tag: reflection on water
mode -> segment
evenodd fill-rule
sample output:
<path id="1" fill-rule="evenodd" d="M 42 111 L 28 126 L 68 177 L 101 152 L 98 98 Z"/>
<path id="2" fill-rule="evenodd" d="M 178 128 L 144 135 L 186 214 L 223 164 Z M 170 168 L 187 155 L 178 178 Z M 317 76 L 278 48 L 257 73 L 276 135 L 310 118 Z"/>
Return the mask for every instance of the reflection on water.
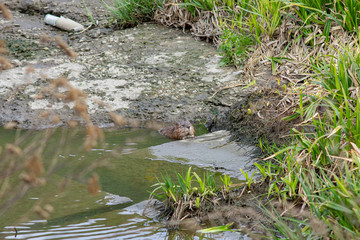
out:
<path id="1" fill-rule="evenodd" d="M 129 219 L 126 223 L 118 225 L 107 225 L 107 218 L 102 218 L 90 219 L 80 223 L 64 225 L 55 225 L 48 228 L 39 228 L 40 221 L 31 221 L 22 226 L 16 226 L 18 233 L 15 237 L 14 227 L 5 227 L 5 231 L 2 233 L 8 235 L 5 239 L 72 239 L 70 238 L 79 239 L 107 239 L 112 238 L 135 239 L 149 239 L 149 235 L 153 239 L 163 239 L 166 235 L 166 230 L 164 229 L 158 231 L 157 225 L 151 226 L 151 221 L 133 216 L 133 218 Z M 45 221 L 43 221 L 44 225 Z"/>
<path id="2" fill-rule="evenodd" d="M 57 170 L 43 187 L 33 189 L 26 194 L 24 198 L 17 202 L 0 222 L 0 238 L 11 239 L 147 239 L 223 239 L 225 235 L 205 235 L 182 232 L 170 232 L 160 223 L 136 214 L 119 214 L 124 208 L 147 199 L 153 184 L 157 182 L 156 177 L 163 173 L 186 172 L 188 166 L 165 161 L 155 160 L 148 148 L 168 141 L 156 131 L 144 129 L 123 129 L 125 130 L 107 131 L 105 135 L 105 147 L 94 149 L 86 153 L 76 151 L 85 133 L 80 131 L 71 139 L 67 142 L 69 152 L 59 152 L 58 156 L 72 163 Z M 102 189 L 98 195 L 92 196 L 87 191 L 86 178 L 66 181 L 68 187 L 63 191 L 59 190 L 60 183 L 63 183 L 70 165 L 82 162 L 86 165 L 104 157 L 107 161 L 107 165 L 96 170 L 99 176 Z M 47 221 L 43 220 L 34 214 L 28 214 L 33 212 L 33 205 L 38 202 L 42 206 L 51 205 L 54 209 Z M 16 132 L 7 130 L 0 130 L 1 137 L 0 145 L 4 145 L 14 138 Z M 61 133 L 53 135 L 55 139 L 49 140 L 48 153 L 57 148 Z M 230 239 L 237 239 L 241 236 L 236 234 L 225 238 Z M 193 167 L 193 170 L 201 174 L 204 170 Z"/>
<path id="3" fill-rule="evenodd" d="M 189 233 L 182 231 L 169 231 L 165 228 L 147 219 L 133 216 L 126 223 L 119 225 L 113 225 L 109 226 L 107 223 L 108 220 L 104 218 L 90 219 L 84 222 L 75 224 L 70 224 L 63 226 L 52 226 L 49 228 L 36 229 L 32 228 L 42 221 L 33 221 L 26 223 L 22 226 L 17 226 L 18 233 L 15 235 L 14 227 L 5 227 L 5 229 L 2 233 L 7 235 L 5 239 L 76 239 L 80 240 L 95 239 L 137 239 L 141 240 L 164 239 L 239 239 L 241 235 L 231 234 L 221 234 L 217 235 L 213 234 L 201 234 Z"/>

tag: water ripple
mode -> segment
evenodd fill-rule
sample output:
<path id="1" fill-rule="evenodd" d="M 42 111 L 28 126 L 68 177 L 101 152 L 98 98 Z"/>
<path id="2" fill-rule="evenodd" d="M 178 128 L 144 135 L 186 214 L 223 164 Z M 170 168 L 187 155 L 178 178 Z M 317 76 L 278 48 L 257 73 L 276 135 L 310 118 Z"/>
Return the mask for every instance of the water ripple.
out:
<path id="1" fill-rule="evenodd" d="M 23 226 L 9 226 L 0 234 L 4 235 L 5 239 L 35 239 L 39 240 L 56 239 L 112 239 L 156 239 L 160 238 L 159 232 L 156 232 L 158 227 L 143 226 L 139 229 L 139 224 L 143 225 L 147 220 L 139 218 L 137 219 L 131 219 L 131 221 L 117 226 L 106 226 L 106 219 L 102 218 L 103 219 L 91 219 L 86 222 L 75 224 L 71 224 L 64 226 L 52 226 L 45 229 L 35 229 L 37 223 L 31 222 L 26 223 L 27 227 Z M 15 236 L 14 228 L 18 230 L 17 236 Z M 161 239 L 167 233 L 163 232 L 161 234 Z M 35 228 L 29 228 L 28 225 L 33 225 Z"/>

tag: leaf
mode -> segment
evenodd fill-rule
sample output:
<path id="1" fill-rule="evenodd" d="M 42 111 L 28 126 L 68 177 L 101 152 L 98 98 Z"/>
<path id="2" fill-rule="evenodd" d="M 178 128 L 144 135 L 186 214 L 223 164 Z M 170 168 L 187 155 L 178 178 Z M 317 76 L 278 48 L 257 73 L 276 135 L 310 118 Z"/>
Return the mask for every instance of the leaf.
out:
<path id="1" fill-rule="evenodd" d="M 233 223 L 232 223 L 222 226 L 213 227 L 200 230 L 196 231 L 198 232 L 203 233 L 217 233 L 221 232 L 230 231 L 235 232 L 235 231 L 229 228 Z"/>
<path id="2" fill-rule="evenodd" d="M 247 88 L 255 84 L 256 84 L 256 80 L 254 80 L 247 85 L 240 89 L 242 89 L 242 90 Z"/>

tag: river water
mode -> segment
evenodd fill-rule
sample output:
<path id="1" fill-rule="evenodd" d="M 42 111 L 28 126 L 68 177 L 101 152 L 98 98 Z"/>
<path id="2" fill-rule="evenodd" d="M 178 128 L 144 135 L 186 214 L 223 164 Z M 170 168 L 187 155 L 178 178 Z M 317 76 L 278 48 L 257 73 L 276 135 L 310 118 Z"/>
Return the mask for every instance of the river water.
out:
<path id="1" fill-rule="evenodd" d="M 81 151 L 85 131 L 71 132 L 59 129 L 54 132 L 52 138 L 48 141 L 47 151 L 45 149 L 44 166 L 54 153 L 67 164 L 62 164 L 48 180 L 45 186 L 31 189 L 23 198 L 12 204 L 11 209 L 0 219 L 0 238 L 9 239 L 225 239 L 247 239 L 238 233 L 216 234 L 204 234 L 182 230 L 171 231 L 166 228 L 163 223 L 151 218 L 145 217 L 133 210 L 133 206 L 149 198 L 149 193 L 153 189 L 152 185 L 157 183 L 157 178 L 164 174 L 172 175 L 176 171 L 184 174 L 190 165 L 157 159 L 152 153 L 150 147 L 160 145 L 170 141 L 154 130 L 142 129 L 125 129 L 105 132 L 105 144 L 101 147 L 92 149 L 88 152 Z M 81 176 L 76 175 L 81 169 L 97 161 L 106 165 L 96 168 L 95 172 L 100 176 L 101 192 L 94 196 L 88 193 L 87 186 L 87 180 L 92 173 Z M 4 146 L 16 138 L 16 130 L 0 130 L 1 139 L 0 145 Z M 33 213 L 34 205 L 42 206 L 50 214 L 46 220 Z M 67 135 L 72 137 L 65 140 L 67 148 L 57 152 L 62 136 Z M 36 131 L 29 135 L 28 139 L 36 139 L 42 132 Z M 201 175 L 206 171 L 193 165 L 192 170 Z M 12 181 L 21 181 L 17 174 Z M 73 178 L 68 178 L 68 174 L 72 174 Z M 74 164 L 78 168 L 71 168 Z M 63 190 L 64 182 L 66 186 Z"/>

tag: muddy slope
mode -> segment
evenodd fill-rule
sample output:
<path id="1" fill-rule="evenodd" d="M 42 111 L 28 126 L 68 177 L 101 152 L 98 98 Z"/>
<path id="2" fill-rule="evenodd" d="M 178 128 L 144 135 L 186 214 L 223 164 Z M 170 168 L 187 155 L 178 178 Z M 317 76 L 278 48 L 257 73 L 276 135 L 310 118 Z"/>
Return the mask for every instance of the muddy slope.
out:
<path id="1" fill-rule="evenodd" d="M 50 13 L 72 18 L 87 26 L 89 20 L 80 1 L 6 1 L 15 16 L 11 22 L 0 19 L 0 39 L 5 39 L 10 50 L 10 59 L 15 68 L 0 73 L 0 122 L 16 121 L 22 123 L 24 127 L 49 127 L 55 125 L 45 119 L 39 118 L 40 112 L 51 109 L 54 115 L 59 115 L 62 121 L 56 125 L 61 125 L 70 119 L 69 115 L 73 110 L 73 105 L 48 99 L 37 99 L 43 87 L 48 85 L 51 80 L 63 75 L 67 77 L 73 85 L 83 90 L 87 95 L 88 110 L 96 123 L 104 126 L 112 122 L 106 112 L 111 111 L 121 113 L 128 117 L 143 120 L 156 120 L 170 122 L 186 119 L 194 121 L 210 122 L 214 117 L 224 114 L 232 104 L 242 98 L 244 93 L 231 89 L 212 96 L 215 91 L 223 86 L 240 80 L 242 71 L 218 66 L 220 59 L 217 51 L 212 45 L 194 40 L 191 35 L 176 29 L 168 28 L 152 23 L 146 23 L 130 29 L 116 31 L 106 27 L 108 18 L 106 9 L 95 1 L 86 2 L 99 24 L 80 34 L 67 33 L 43 23 L 44 14 Z M 52 36 L 62 36 L 78 55 L 76 59 L 69 58 L 54 43 L 46 44 L 39 42 L 43 33 Z M 30 64 L 36 71 L 26 74 L 26 68 Z M 106 106 L 98 105 L 100 99 Z"/>

